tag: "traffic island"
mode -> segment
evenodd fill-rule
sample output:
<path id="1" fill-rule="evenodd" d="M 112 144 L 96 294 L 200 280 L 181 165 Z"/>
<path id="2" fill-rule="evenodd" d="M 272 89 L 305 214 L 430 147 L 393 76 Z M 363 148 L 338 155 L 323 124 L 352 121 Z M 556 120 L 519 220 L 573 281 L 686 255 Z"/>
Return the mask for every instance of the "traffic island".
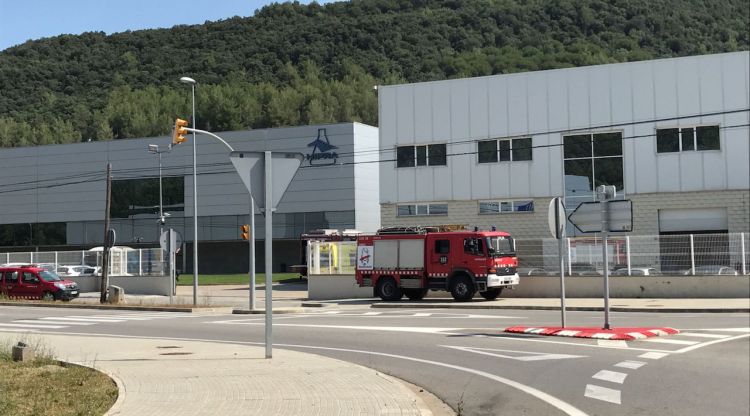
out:
<path id="1" fill-rule="evenodd" d="M 503 332 L 553 336 L 559 336 L 581 338 L 588 338 L 612 340 L 622 340 L 629 341 L 659 336 L 673 335 L 679 333 L 679 330 L 668 327 L 640 327 L 618 328 L 604 329 L 596 327 L 538 327 L 516 326 L 507 328 Z"/>

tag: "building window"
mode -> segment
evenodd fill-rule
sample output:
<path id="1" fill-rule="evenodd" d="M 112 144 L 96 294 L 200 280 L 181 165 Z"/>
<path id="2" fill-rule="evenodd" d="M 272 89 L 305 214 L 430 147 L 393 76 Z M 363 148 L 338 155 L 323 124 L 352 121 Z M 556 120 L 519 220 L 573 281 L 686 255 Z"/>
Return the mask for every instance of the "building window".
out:
<path id="1" fill-rule="evenodd" d="M 686 151 L 720 150 L 720 146 L 719 125 L 714 126 L 699 126 L 676 128 L 657 129 L 657 153 L 666 153 Z"/>
<path id="2" fill-rule="evenodd" d="M 600 185 L 614 185 L 620 197 L 624 188 L 623 173 L 622 140 L 622 132 L 609 132 L 607 133 L 593 133 L 572 135 L 563 137 L 565 203 L 567 211 L 574 210 L 580 203 L 595 200 L 595 188 Z"/>
<path id="3" fill-rule="evenodd" d="M 479 201 L 479 214 L 499 214 L 525 212 L 534 212 L 534 200 L 512 200 L 510 201 Z"/>
<path id="4" fill-rule="evenodd" d="M 398 205 L 397 210 L 397 214 L 399 217 L 404 216 L 427 216 L 448 215 L 448 205 L 439 203 L 437 204 L 410 204 Z"/>
<path id="5" fill-rule="evenodd" d="M 112 184 L 112 191 L 111 214 L 112 218 L 157 218 L 159 211 L 159 178 L 141 178 L 137 179 L 115 180 Z M 162 177 L 162 194 L 163 212 L 169 212 L 173 216 L 184 211 L 184 176 L 176 177 Z"/>
<path id="6" fill-rule="evenodd" d="M 397 167 L 434 166 L 443 166 L 447 164 L 446 144 L 441 144 L 424 145 L 410 146 L 400 146 L 396 148 L 397 156 Z"/>
<path id="7" fill-rule="evenodd" d="M 515 139 L 495 139 L 478 141 L 478 163 L 494 163 L 500 161 L 527 161 L 532 160 L 532 138 L 517 138 Z"/>

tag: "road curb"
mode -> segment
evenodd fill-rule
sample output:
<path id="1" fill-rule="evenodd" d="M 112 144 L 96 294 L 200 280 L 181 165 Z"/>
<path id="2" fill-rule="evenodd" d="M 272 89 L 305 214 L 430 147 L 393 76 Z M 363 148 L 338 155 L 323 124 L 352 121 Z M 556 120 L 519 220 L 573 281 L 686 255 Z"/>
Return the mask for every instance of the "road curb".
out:
<path id="1" fill-rule="evenodd" d="M 117 310 L 143 311 L 164 312 L 175 312 L 198 313 L 227 313 L 232 311 L 232 307 L 206 307 L 186 308 L 162 306 L 121 305 L 112 305 L 78 304 L 47 303 L 29 302 L 25 303 L 17 302 L 0 302 L 0 306 L 36 307 L 45 307 L 75 309 Z"/>
<path id="2" fill-rule="evenodd" d="M 445 304 L 399 303 L 374 303 L 369 307 L 374 308 L 413 308 L 436 309 L 483 309 L 487 310 L 492 309 L 519 310 L 552 310 L 559 311 L 561 307 L 553 306 L 515 305 L 488 305 L 467 303 Z M 655 307 L 651 308 L 635 307 L 609 307 L 610 312 L 648 312 L 671 313 L 750 313 L 750 308 L 663 308 Z M 573 307 L 567 306 L 566 311 L 604 311 L 604 307 Z"/>
<path id="3" fill-rule="evenodd" d="M 338 304 L 333 303 L 313 302 L 302 302 L 301 305 L 303 307 L 320 307 L 320 308 L 337 306 Z"/>

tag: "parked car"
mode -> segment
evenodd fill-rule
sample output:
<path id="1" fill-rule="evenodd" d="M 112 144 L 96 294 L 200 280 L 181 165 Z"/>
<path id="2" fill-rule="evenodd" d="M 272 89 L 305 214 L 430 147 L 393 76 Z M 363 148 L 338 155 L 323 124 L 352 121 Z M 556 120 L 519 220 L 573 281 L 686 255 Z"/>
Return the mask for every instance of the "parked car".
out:
<path id="1" fill-rule="evenodd" d="M 644 267 L 630 267 L 630 275 L 627 268 L 619 268 L 615 270 L 610 274 L 613 276 L 658 276 L 662 274 L 658 270 L 654 268 Z"/>
<path id="2" fill-rule="evenodd" d="M 603 276 L 602 272 L 598 271 L 593 264 L 587 263 L 571 263 L 570 268 L 571 273 L 568 275 L 577 276 Z"/>
<path id="3" fill-rule="evenodd" d="M 43 268 L 32 266 L 20 266 L 18 267 L 0 267 L 0 293 L 12 298 L 26 298 L 48 300 L 59 300 L 68 301 L 79 296 L 79 289 L 77 284 L 70 280 L 62 280 L 55 272 L 51 272 Z"/>
<path id="4" fill-rule="evenodd" d="M 714 265 L 710 265 L 706 266 L 699 266 L 695 267 L 695 273 L 693 273 L 693 268 L 689 269 L 682 274 L 687 275 L 738 275 L 738 272 L 734 268 L 726 266 Z"/>
<path id="5" fill-rule="evenodd" d="M 57 267 L 57 274 L 64 277 L 75 276 L 93 276 L 97 274 L 99 268 L 90 266 L 82 265 L 63 265 Z"/>

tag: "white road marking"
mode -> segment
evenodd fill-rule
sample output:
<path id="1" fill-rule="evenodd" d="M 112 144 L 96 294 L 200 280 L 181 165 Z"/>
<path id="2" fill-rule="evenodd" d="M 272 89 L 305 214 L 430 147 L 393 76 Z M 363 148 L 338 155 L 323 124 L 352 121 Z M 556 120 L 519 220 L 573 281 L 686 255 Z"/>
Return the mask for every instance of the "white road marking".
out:
<path id="1" fill-rule="evenodd" d="M 278 323 L 273 326 L 304 327 L 317 328 L 340 329 L 360 330 L 379 331 L 402 332 L 429 333 L 442 333 L 448 335 L 452 331 L 457 331 L 459 328 L 417 327 L 396 327 L 374 326 L 339 325 L 307 324 L 278 324 Z M 247 323 L 253 325 L 258 325 L 261 323 Z"/>
<path id="2" fill-rule="evenodd" d="M 691 341 L 672 339 L 661 338 L 655 337 L 657 338 L 647 338 L 640 341 L 646 342 L 667 344 L 684 345 L 694 345 L 700 343 L 696 341 Z"/>
<path id="3" fill-rule="evenodd" d="M 459 346 L 439 345 L 442 347 L 450 348 L 480 354 L 502 358 L 506 358 L 526 362 L 548 360 L 575 358 L 583 358 L 587 356 L 563 354 L 551 354 L 514 350 L 466 347 Z M 500 352 L 522 354 L 527 354 L 519 356 L 515 355 L 499 354 L 495 352 Z"/>
<path id="4" fill-rule="evenodd" d="M 650 352 L 646 353 L 645 353 L 638 356 L 639 358 L 652 359 L 659 359 L 669 355 L 668 353 Z"/>
<path id="5" fill-rule="evenodd" d="M 82 326 L 93 325 L 96 323 L 90 322 L 73 322 L 69 321 L 69 322 L 54 321 L 53 323 L 58 324 L 72 325 L 77 326 Z M 12 321 L 15 323 L 33 323 L 40 324 L 51 323 L 44 320 L 46 318 L 41 318 L 37 320 L 18 320 Z"/>
<path id="6" fill-rule="evenodd" d="M 683 353 L 691 351 L 696 349 L 723 342 L 731 341 L 743 338 L 750 337 L 750 334 L 745 334 L 727 338 L 714 340 L 683 348 L 674 352 L 679 353 Z"/>
<path id="7" fill-rule="evenodd" d="M 384 312 L 367 312 L 362 314 L 364 316 L 371 316 L 380 315 Z"/>
<path id="8" fill-rule="evenodd" d="M 321 314 L 328 315 L 334 314 L 338 314 L 342 312 L 343 311 L 324 311 L 326 312 L 322 312 Z"/>
<path id="9" fill-rule="evenodd" d="M 112 319 L 94 318 L 94 319 L 82 317 L 44 317 L 39 319 L 55 321 L 73 321 L 82 322 L 105 323 L 110 323 L 123 322 L 126 320 L 120 319 Z"/>
<path id="10" fill-rule="evenodd" d="M 625 379 L 628 374 L 626 373 L 612 371 L 606 370 L 602 370 L 592 376 L 592 378 L 605 381 L 621 384 L 624 383 Z"/>
<path id="11" fill-rule="evenodd" d="M 631 369 L 638 369 L 643 366 L 647 364 L 646 362 L 627 360 L 613 365 L 616 367 L 626 368 Z"/>
<path id="12" fill-rule="evenodd" d="M 750 333 L 750 327 L 742 327 L 738 328 L 714 328 L 694 329 L 690 329 L 690 330 L 711 331 L 733 332 L 746 333 Z"/>
<path id="13" fill-rule="evenodd" d="M 587 384 L 584 395 L 587 397 L 608 402 L 617 404 L 621 404 L 621 391 L 595 385 Z"/>
<path id="14" fill-rule="evenodd" d="M 431 313 L 416 313 L 412 316 L 417 317 L 429 317 L 433 314 Z"/>
<path id="15" fill-rule="evenodd" d="M 710 338 L 719 339 L 726 338 L 730 337 L 730 335 L 718 334 L 700 333 L 690 332 L 684 332 L 679 334 L 681 335 L 679 336 L 697 337 L 702 338 Z"/>
<path id="16" fill-rule="evenodd" d="M 628 348 L 628 345 L 626 341 L 622 340 L 611 340 L 597 339 L 597 345 L 603 346 L 616 347 L 624 348 Z"/>
<path id="17" fill-rule="evenodd" d="M 30 324 L 22 324 L 4 323 L 0 323 L 0 327 L 4 327 L 25 328 L 35 328 L 54 329 L 58 329 L 65 328 L 65 326 L 55 325 Z"/>
<path id="18" fill-rule="evenodd" d="M 0 332 L 10 332 L 29 333 L 37 333 L 40 331 L 31 329 L 9 328 L 0 328 Z"/>

